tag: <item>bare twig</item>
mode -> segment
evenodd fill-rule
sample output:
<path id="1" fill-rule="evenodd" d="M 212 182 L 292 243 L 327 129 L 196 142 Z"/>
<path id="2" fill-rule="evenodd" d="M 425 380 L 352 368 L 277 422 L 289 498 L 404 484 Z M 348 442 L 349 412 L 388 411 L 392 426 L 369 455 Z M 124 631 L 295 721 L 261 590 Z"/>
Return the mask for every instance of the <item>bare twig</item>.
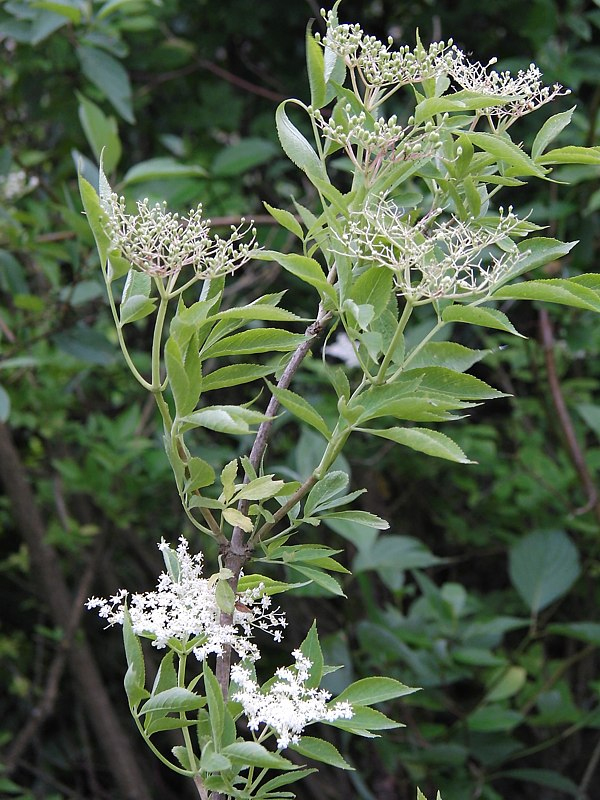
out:
<path id="1" fill-rule="evenodd" d="M 584 506 L 574 511 L 573 514 L 580 515 L 593 510 L 598 520 L 600 521 L 600 501 L 597 488 L 588 469 L 583 452 L 579 444 L 571 418 L 565 402 L 557 372 L 554 354 L 554 339 L 552 325 L 548 313 L 544 308 L 539 311 L 539 323 L 540 335 L 544 351 L 549 388 L 559 423 L 565 439 L 569 455 L 576 470 L 586 496 L 586 502 Z"/>

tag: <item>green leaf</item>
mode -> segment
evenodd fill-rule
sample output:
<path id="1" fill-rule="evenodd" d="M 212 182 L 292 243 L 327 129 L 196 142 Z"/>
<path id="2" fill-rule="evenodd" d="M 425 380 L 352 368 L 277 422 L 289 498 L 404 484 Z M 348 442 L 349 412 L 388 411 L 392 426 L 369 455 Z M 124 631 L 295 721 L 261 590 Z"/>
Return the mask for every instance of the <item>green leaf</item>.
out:
<path id="1" fill-rule="evenodd" d="M 210 358 L 216 358 L 224 356 L 234 356 L 258 353 L 270 353 L 274 351 L 286 352 L 294 350 L 307 338 L 302 334 L 297 334 L 282 330 L 270 328 L 257 328 L 228 336 L 203 349 L 201 353 L 203 360 Z"/>
<path id="2" fill-rule="evenodd" d="M 88 223 L 94 236 L 100 259 L 100 263 L 103 270 L 106 266 L 108 250 L 110 246 L 110 239 L 106 232 L 109 222 L 108 215 L 101 206 L 98 195 L 90 183 L 79 174 L 78 178 L 81 198 Z"/>
<path id="3" fill-rule="evenodd" d="M 251 519 L 236 509 L 231 508 L 223 509 L 222 516 L 232 527 L 239 527 L 247 533 L 251 533 L 254 529 L 254 525 Z"/>
<path id="4" fill-rule="evenodd" d="M 464 132 L 474 145 L 487 152 L 499 161 L 503 162 L 516 170 L 515 175 L 530 175 L 544 178 L 547 170 L 537 164 L 519 147 L 513 142 L 507 134 L 502 135 L 480 132 Z"/>
<path id="5" fill-rule="evenodd" d="M 520 768 L 518 769 L 504 770 L 496 773 L 498 778 L 507 778 L 519 781 L 528 782 L 551 788 L 555 792 L 559 792 L 567 794 L 576 798 L 581 798 L 581 790 L 573 781 L 556 771 L 536 768 Z"/>
<path id="6" fill-rule="evenodd" d="M 359 276 L 351 287 L 349 295 L 349 299 L 353 300 L 358 305 L 372 305 L 375 311 L 374 319 L 377 319 L 386 308 L 393 293 L 392 283 L 393 277 L 391 270 L 375 266 L 368 269 Z"/>
<path id="7" fill-rule="evenodd" d="M 81 21 L 82 12 L 81 7 L 65 0 L 61 2 L 58 0 L 36 0 L 32 4 L 33 7 L 50 11 L 67 19 L 75 25 L 78 25 Z"/>
<path id="8" fill-rule="evenodd" d="M 311 490 L 305 502 L 304 511 L 304 516 L 312 516 L 314 512 L 332 498 L 344 491 L 349 482 L 349 477 L 345 472 L 339 471 L 333 471 L 326 474 L 323 478 L 319 480 Z"/>
<path id="9" fill-rule="evenodd" d="M 234 435 L 244 435 L 251 432 L 251 425 L 260 423 L 267 418 L 259 412 L 237 406 L 224 405 L 222 406 L 211 406 L 194 412 L 181 418 L 181 422 L 190 424 L 195 427 L 202 427 L 222 433 Z"/>
<path id="10" fill-rule="evenodd" d="M 320 264 L 314 259 L 304 256 L 296 254 L 285 254 L 274 251 L 261 251 L 258 255 L 259 260 L 274 260 L 282 266 L 289 272 L 297 277 L 304 282 L 316 288 L 322 298 L 327 297 L 334 301 L 337 299 L 335 291 L 331 285 L 327 282 L 326 277 Z"/>
<path id="11" fill-rule="evenodd" d="M 542 154 L 550 142 L 554 140 L 570 122 L 575 108 L 575 107 L 552 116 L 546 120 L 537 134 L 532 145 L 531 152 L 532 158 L 537 161 L 539 156 Z"/>
<path id="12" fill-rule="evenodd" d="M 235 742 L 222 749 L 221 753 L 235 761 L 241 761 L 244 765 L 255 766 L 267 769 L 292 770 L 299 769 L 292 762 L 280 755 L 268 750 L 256 742 L 245 741 L 247 742 Z"/>
<path id="13" fill-rule="evenodd" d="M 546 279 L 529 281 L 502 287 L 494 293 L 494 299 L 510 299 L 551 302 L 588 310 L 600 311 L 600 296 L 593 290 L 567 279 Z"/>
<path id="14" fill-rule="evenodd" d="M 336 748 L 330 743 L 321 739 L 309 736 L 303 735 L 299 743 L 290 746 L 290 749 L 308 758 L 345 770 L 353 770 L 354 768 L 349 764 L 345 760 Z"/>
<path id="15" fill-rule="evenodd" d="M 188 460 L 186 464 L 189 476 L 186 481 L 184 489 L 188 493 L 192 493 L 200 489 L 213 484 L 215 479 L 215 473 L 213 468 L 209 463 L 198 457 L 193 457 Z"/>
<path id="16" fill-rule="evenodd" d="M 467 717 L 467 725 L 470 730 L 485 733 L 491 733 L 505 731 L 510 731 L 519 725 L 523 719 L 523 715 L 519 712 L 499 705 L 489 705 L 477 709 Z"/>
<path id="17" fill-rule="evenodd" d="M 129 668 L 133 670 L 135 674 L 135 680 L 140 687 L 144 687 L 145 683 L 145 663 L 142 648 L 139 639 L 133 630 L 129 611 L 127 607 L 124 608 L 123 631 L 123 637 L 126 660 Z"/>
<path id="18" fill-rule="evenodd" d="M 505 394 L 494 389 L 483 381 L 471 375 L 460 373 L 444 367 L 433 367 L 406 370 L 403 375 L 404 380 L 410 382 L 419 379 L 418 392 L 427 395 L 438 393 L 442 395 L 446 395 L 463 400 L 484 400 L 505 397 Z"/>
<path id="19" fill-rule="evenodd" d="M 272 779 L 261 785 L 257 797 L 260 798 L 266 797 L 268 793 L 273 791 L 273 790 L 297 781 L 300 780 L 317 771 L 315 768 L 309 768 L 305 769 L 300 769 L 292 773 L 285 773 Z"/>
<path id="20" fill-rule="evenodd" d="M 283 149 L 290 160 L 310 177 L 314 176 L 318 178 L 327 179 L 323 166 L 316 152 L 303 135 L 292 123 L 286 113 L 286 106 L 289 101 L 299 105 L 298 101 L 286 100 L 278 106 L 276 113 L 276 122 L 277 132 Z"/>
<path id="21" fill-rule="evenodd" d="M 233 614 L 235 606 L 235 593 L 227 580 L 218 580 L 215 592 L 216 603 L 221 611 L 227 614 Z M 230 511 L 234 509 L 227 509 Z"/>
<path id="22" fill-rule="evenodd" d="M 267 499 L 273 497 L 279 493 L 285 484 L 283 480 L 274 480 L 272 475 L 265 475 L 257 478 L 242 486 L 235 496 L 236 502 L 243 499 L 256 501 Z"/>
<path id="23" fill-rule="evenodd" d="M 386 535 L 377 539 L 375 543 L 367 547 L 362 547 L 353 562 L 352 567 L 355 573 L 368 570 L 378 570 L 391 568 L 397 571 L 426 568 L 443 562 L 443 560 L 431 553 L 424 543 L 413 537 L 394 535 Z"/>
<path id="24" fill-rule="evenodd" d="M 371 705 L 411 694 L 420 690 L 416 688 L 412 688 L 394 679 L 387 677 L 369 677 L 357 681 L 350 685 L 339 695 L 335 699 L 334 703 L 344 701 L 361 706 L 371 706 Z"/>
<path id="25" fill-rule="evenodd" d="M 600 147 L 565 146 L 548 152 L 538 158 L 536 163 L 543 164 L 575 164 L 600 165 Z"/>
<path id="26" fill-rule="evenodd" d="M 118 134 L 118 127 L 114 117 L 109 117 L 94 103 L 80 93 L 76 93 L 79 100 L 79 118 L 89 144 L 97 160 L 103 155 L 104 168 L 110 173 L 116 168 L 122 153 L 121 143 Z"/>
<path id="27" fill-rule="evenodd" d="M 220 750 L 222 736 L 223 736 L 225 720 L 225 708 L 222 691 L 214 674 L 205 660 L 203 666 L 204 682 L 212 735 L 212 740 L 216 751 Z"/>
<path id="28" fill-rule="evenodd" d="M 203 377 L 202 390 L 206 392 L 222 388 L 241 385 L 266 377 L 274 371 L 275 367 L 253 364 L 234 364 L 217 369 Z"/>
<path id="29" fill-rule="evenodd" d="M 414 357 L 409 355 L 411 368 L 417 368 L 429 366 L 443 366 L 462 373 L 484 358 L 491 351 L 487 350 L 475 350 L 454 342 L 430 342 L 419 350 Z"/>
<path id="30" fill-rule="evenodd" d="M 191 413 L 195 407 L 199 397 L 199 386 L 196 390 L 192 390 L 184 364 L 183 356 L 175 339 L 171 336 L 167 341 L 164 352 L 168 381 L 174 398 L 177 415 L 182 418 L 187 414 Z"/>
<path id="31" fill-rule="evenodd" d="M 325 572 L 302 565 L 294 564 L 289 564 L 290 569 L 293 569 L 309 579 L 319 586 L 332 594 L 345 597 L 346 596 L 337 580 Z"/>
<path id="32" fill-rule="evenodd" d="M 232 765 L 231 760 L 229 759 L 221 753 L 215 752 L 215 750 L 212 742 L 208 742 L 202 751 L 200 762 L 200 767 L 203 772 L 211 773 L 212 772 L 219 772 L 231 769 Z"/>
<path id="33" fill-rule="evenodd" d="M 326 102 L 325 64 L 323 50 L 312 34 L 309 26 L 306 32 L 306 58 L 311 97 L 311 105 L 316 109 L 321 108 Z"/>
<path id="34" fill-rule="evenodd" d="M 212 172 L 214 176 L 221 177 L 237 176 L 261 165 L 272 161 L 278 151 L 275 144 L 268 139 L 254 138 L 246 138 L 226 147 L 218 153 L 212 164 Z"/>
<path id="35" fill-rule="evenodd" d="M 254 573 L 249 575 L 243 575 L 238 582 L 238 592 L 242 593 L 247 590 L 255 588 L 263 583 L 263 593 L 266 595 L 272 595 L 285 592 L 291 589 L 305 586 L 308 582 L 294 583 L 289 583 L 278 581 L 263 575 Z"/>
<path id="36" fill-rule="evenodd" d="M 167 712 L 178 712 L 193 711 L 203 707 L 206 703 L 205 698 L 200 696 L 189 690 L 181 687 L 173 687 L 150 697 L 146 702 L 140 711 L 141 715 L 156 711 Z"/>
<path id="37" fill-rule="evenodd" d="M 238 307 L 233 307 L 210 316 L 207 321 L 230 319 L 272 321 L 290 322 L 307 321 L 288 310 L 257 301 L 246 306 Z"/>
<path id="38" fill-rule="evenodd" d="M 121 326 L 142 318 L 153 311 L 155 300 L 149 299 L 152 287 L 152 283 L 150 275 L 138 271 L 130 268 L 127 277 L 121 299 L 119 310 Z"/>
<path id="39" fill-rule="evenodd" d="M 124 679 L 124 686 L 129 706 L 132 711 L 136 709 L 142 699 L 144 699 L 150 695 L 144 687 L 143 683 L 141 683 L 138 675 L 132 663 L 127 670 Z"/>
<path id="40" fill-rule="evenodd" d="M 263 205 L 271 216 L 282 226 L 299 238 L 303 241 L 304 236 L 303 229 L 295 216 L 286 210 L 276 208 L 263 201 Z"/>
<path id="41" fill-rule="evenodd" d="M 132 92 L 128 74 L 122 65 L 113 57 L 104 51 L 87 45 L 77 47 L 77 54 L 84 74 L 105 96 L 124 119 L 132 125 L 135 121 L 132 108 Z"/>
<path id="42" fill-rule="evenodd" d="M 521 253 L 515 269 L 507 275 L 503 281 L 505 283 L 512 280 L 519 275 L 545 265 L 566 255 L 574 248 L 578 241 L 564 243 L 555 239 L 544 237 L 529 238 L 517 244 L 517 248 Z"/>
<path id="43" fill-rule="evenodd" d="M 312 663 L 309 672 L 309 677 L 306 683 L 309 689 L 317 689 L 320 685 L 323 674 L 324 664 L 324 659 L 317 631 L 316 621 L 313 620 L 313 623 L 300 647 L 302 654 Z"/>
<path id="44" fill-rule="evenodd" d="M 512 665 L 507 668 L 504 666 L 493 672 L 488 682 L 490 688 L 485 697 L 485 702 L 495 702 L 504 700 L 512 697 L 520 691 L 526 683 L 527 677 L 527 672 L 524 667 L 516 665 Z"/>
<path id="45" fill-rule="evenodd" d="M 509 573 L 512 584 L 529 608 L 534 616 L 557 599 L 567 593 L 579 576 L 581 570 L 578 551 L 565 532 L 561 530 L 535 531 L 528 534 L 511 547 L 509 554 Z"/>
<path id="46" fill-rule="evenodd" d="M 445 308 L 442 313 L 442 320 L 446 322 L 456 322 L 475 325 L 505 331 L 522 338 L 527 338 L 516 330 L 507 316 L 502 312 L 496 309 L 479 306 L 464 306 L 456 304 Z"/>
<path id="47" fill-rule="evenodd" d="M 156 695 L 166 690 L 177 686 L 177 675 L 173 665 L 174 654 L 171 650 L 162 660 L 156 675 L 152 689 L 152 696 Z"/>
<path id="48" fill-rule="evenodd" d="M 361 429 L 363 432 L 384 438 L 432 456 L 464 464 L 476 463 L 468 459 L 460 447 L 448 436 L 439 432 L 425 428 L 415 428 L 393 427 L 388 429 Z"/>
<path id="49" fill-rule="evenodd" d="M 207 173 L 203 168 L 197 165 L 186 165 L 182 164 L 172 157 L 159 157 L 140 162 L 129 169 L 125 175 L 123 181 L 124 186 L 147 181 L 175 179 L 187 177 L 204 177 Z"/>
<path id="50" fill-rule="evenodd" d="M 299 395 L 288 389 L 279 388 L 269 383 L 269 388 L 271 392 L 281 405 L 289 411 L 293 415 L 314 428 L 320 433 L 329 441 L 331 437 L 331 433 L 325 422 L 321 416 L 308 401 Z"/>
<path id="51" fill-rule="evenodd" d="M 358 705 L 353 705 L 353 717 L 349 719 L 339 719 L 325 723 L 331 726 L 355 733 L 359 735 L 368 735 L 370 731 L 379 730 L 388 730 L 400 727 L 405 727 L 400 723 L 396 722 L 377 710 L 372 708 Z M 337 699 L 331 702 L 335 704 Z"/>
<path id="52" fill-rule="evenodd" d="M 550 633 L 559 634 L 594 644 L 600 646 L 600 623 L 582 621 L 584 622 L 559 623 L 551 624 L 545 629 Z"/>
<path id="53" fill-rule="evenodd" d="M 462 90 L 449 95 L 427 98 L 418 103 L 415 109 L 415 123 L 418 125 L 425 120 L 429 119 L 438 114 L 483 109 L 504 104 L 510 101 L 510 97 L 500 97 L 496 95 L 488 95 L 467 90 Z"/>
<path id="54" fill-rule="evenodd" d="M 335 519 L 348 521 L 368 527 L 377 529 L 384 530 L 389 528 L 389 523 L 385 520 L 378 516 L 369 512 L 353 510 L 344 511 L 328 513 L 322 515 L 322 519 Z"/>

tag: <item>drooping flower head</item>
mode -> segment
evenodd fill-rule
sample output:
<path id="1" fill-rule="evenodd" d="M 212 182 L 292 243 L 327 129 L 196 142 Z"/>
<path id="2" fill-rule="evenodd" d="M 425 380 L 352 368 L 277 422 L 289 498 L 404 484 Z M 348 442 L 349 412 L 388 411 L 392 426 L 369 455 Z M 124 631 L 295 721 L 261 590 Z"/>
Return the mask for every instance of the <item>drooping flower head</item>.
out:
<path id="1" fill-rule="evenodd" d="M 183 648 L 192 651 L 200 661 L 211 654 L 221 655 L 226 645 L 230 645 L 241 658 L 253 661 L 261 657 L 258 648 L 250 639 L 257 628 L 270 634 L 278 642 L 281 638 L 283 629 L 287 624 L 284 615 L 278 609 L 270 611 L 271 598 L 264 594 L 264 586 L 260 585 L 240 595 L 241 612 L 235 609 L 232 624 L 226 625 L 221 624 L 221 611 L 216 598 L 216 581 L 202 577 L 202 554 L 190 555 L 186 538 L 182 537 L 175 552 L 163 540 L 158 546 L 167 557 L 165 561 L 170 565 L 168 570 L 160 575 L 156 591 L 128 595 L 127 590 L 121 590 L 107 600 L 94 597 L 86 602 L 87 609 L 98 608 L 100 616 L 111 625 L 123 623 L 125 605 L 127 604 L 134 633 L 151 639 L 154 647 L 163 648 L 173 639 Z"/>

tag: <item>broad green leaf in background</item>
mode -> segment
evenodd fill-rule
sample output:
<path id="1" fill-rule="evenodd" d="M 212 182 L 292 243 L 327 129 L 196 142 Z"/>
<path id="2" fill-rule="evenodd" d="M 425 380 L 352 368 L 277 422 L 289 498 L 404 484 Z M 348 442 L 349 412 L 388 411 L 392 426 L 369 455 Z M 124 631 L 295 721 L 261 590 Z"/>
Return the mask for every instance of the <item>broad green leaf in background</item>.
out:
<path id="1" fill-rule="evenodd" d="M 114 117 L 105 115 L 101 108 L 81 94 L 77 93 L 79 101 L 79 117 L 87 139 L 98 162 L 102 154 L 104 169 L 110 173 L 115 169 L 120 159 L 122 151 L 121 144 L 118 133 L 118 126 Z"/>
<path id="2" fill-rule="evenodd" d="M 82 45 L 77 48 L 77 52 L 84 75 L 97 87 L 111 103 L 123 119 L 132 124 L 135 122 L 132 106 L 132 91 L 128 74 L 120 62 L 103 50 L 87 45 Z"/>
<path id="3" fill-rule="evenodd" d="M 273 160 L 278 151 L 276 145 L 268 139 L 247 138 L 228 146 L 219 152 L 212 164 L 212 174 L 219 177 L 237 176 L 244 173 L 255 167 L 259 166 Z"/>
<path id="4" fill-rule="evenodd" d="M 146 181 L 176 179 L 186 177 L 195 177 L 199 178 L 207 175 L 206 171 L 200 165 L 189 165 L 183 164 L 171 157 L 156 157 L 145 161 L 139 162 L 128 170 L 123 179 L 123 185 L 130 185 Z"/>
<path id="5" fill-rule="evenodd" d="M 567 593 L 579 576 L 581 568 L 577 549 L 563 530 L 549 530 L 530 533 L 512 546 L 509 552 L 509 571 L 511 582 L 534 616 L 557 599 Z"/>

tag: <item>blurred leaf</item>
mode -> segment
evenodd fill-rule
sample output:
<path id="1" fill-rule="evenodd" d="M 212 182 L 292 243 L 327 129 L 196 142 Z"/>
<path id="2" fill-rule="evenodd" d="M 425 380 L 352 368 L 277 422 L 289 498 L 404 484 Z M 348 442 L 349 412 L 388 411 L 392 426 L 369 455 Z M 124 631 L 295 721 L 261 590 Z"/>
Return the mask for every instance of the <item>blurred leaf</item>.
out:
<path id="1" fill-rule="evenodd" d="M 6 422 L 10 415 L 10 397 L 4 388 L 0 383 L 0 422 Z"/>
<path id="2" fill-rule="evenodd" d="M 443 560 L 432 554 L 424 543 L 413 537 L 393 535 L 385 535 L 379 537 L 375 543 L 367 548 L 362 548 L 353 561 L 353 572 L 357 573 L 362 571 L 392 568 L 403 571 L 408 569 L 423 568 L 444 562 Z"/>
<path id="3" fill-rule="evenodd" d="M 563 530 L 550 530 L 530 533 L 512 546 L 509 552 L 509 571 L 511 582 L 534 615 L 545 608 L 555 600 L 567 593 L 580 574 L 579 556 L 577 550 Z"/>
<path id="4" fill-rule="evenodd" d="M 175 159 L 167 156 L 168 157 L 158 157 L 146 160 L 136 164 L 128 170 L 123 179 L 123 185 L 130 185 L 144 181 L 174 179 L 185 177 L 205 177 L 207 173 L 203 168 L 197 165 L 186 165 L 179 162 Z"/>
<path id="5" fill-rule="evenodd" d="M 94 85 L 98 87 L 122 117 L 132 125 L 135 121 L 132 108 L 132 92 L 128 74 L 120 62 L 104 51 L 88 45 L 80 45 L 77 50 L 83 73 Z"/>
<path id="6" fill-rule="evenodd" d="M 277 151 L 275 144 L 268 139 L 247 138 L 229 146 L 220 151 L 212 163 L 212 174 L 219 177 L 227 177 L 240 175 L 258 166 L 272 161 Z"/>

